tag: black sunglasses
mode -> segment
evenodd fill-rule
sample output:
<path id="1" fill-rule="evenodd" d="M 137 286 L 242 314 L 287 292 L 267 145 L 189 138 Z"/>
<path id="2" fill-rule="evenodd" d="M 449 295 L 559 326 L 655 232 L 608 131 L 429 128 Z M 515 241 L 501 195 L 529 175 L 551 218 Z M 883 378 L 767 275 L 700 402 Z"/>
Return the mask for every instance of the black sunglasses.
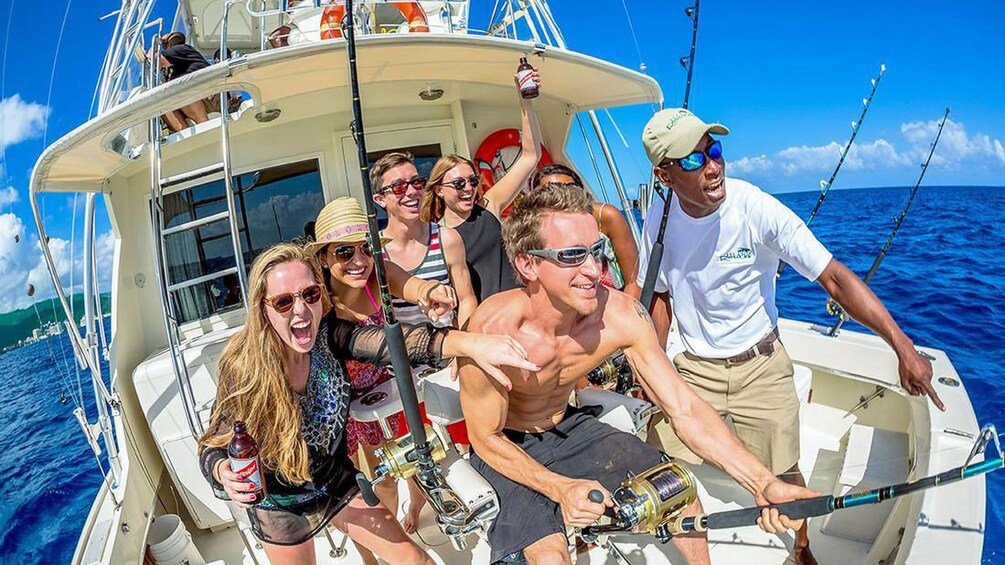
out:
<path id="1" fill-rule="evenodd" d="M 424 190 L 426 186 L 427 179 L 419 175 L 408 180 L 399 179 L 385 186 L 380 188 L 378 192 L 385 193 L 388 191 L 392 192 L 396 196 L 402 196 L 406 193 L 409 185 L 419 191 Z"/>
<path id="2" fill-rule="evenodd" d="M 554 249 L 534 249 L 526 251 L 530 255 L 540 257 L 550 260 L 560 265 L 571 267 L 582 265 L 591 255 L 598 263 L 602 263 L 606 250 L 605 240 L 602 238 L 589 247 L 583 246 L 576 246 Z"/>
<path id="3" fill-rule="evenodd" d="M 466 178 L 459 178 L 452 181 L 439 183 L 443 186 L 447 186 L 452 187 L 455 191 L 460 191 L 464 189 L 466 185 L 470 185 L 472 189 L 477 189 L 480 184 L 480 178 L 474 174 Z"/>
<path id="4" fill-rule="evenodd" d="M 353 259 L 357 252 L 357 248 L 364 256 L 371 258 L 373 257 L 373 252 L 369 242 L 364 242 L 360 244 L 345 244 L 337 246 L 333 250 L 333 254 L 338 261 L 345 263 Z"/>
<path id="5" fill-rule="evenodd" d="M 290 311 L 295 305 L 297 298 L 302 299 L 306 304 L 311 305 L 316 303 L 321 299 L 323 291 L 320 285 L 315 284 L 307 287 L 296 293 L 284 293 L 271 297 L 264 298 L 263 302 L 271 306 L 278 314 L 284 314 Z"/>

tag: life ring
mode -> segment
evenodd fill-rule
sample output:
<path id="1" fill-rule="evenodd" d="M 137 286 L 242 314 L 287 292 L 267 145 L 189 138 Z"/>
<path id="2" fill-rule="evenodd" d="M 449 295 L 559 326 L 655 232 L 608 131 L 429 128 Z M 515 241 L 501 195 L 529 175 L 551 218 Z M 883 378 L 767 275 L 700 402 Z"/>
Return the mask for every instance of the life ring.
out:
<path id="1" fill-rule="evenodd" d="M 483 193 L 491 188 L 507 171 L 519 156 L 520 152 L 520 131 L 514 128 L 508 128 L 499 130 L 489 135 L 481 144 L 475 154 L 474 161 L 481 179 Z M 541 145 L 542 155 L 537 165 L 539 169 L 554 162 L 545 146 Z M 503 212 L 503 217 L 508 216 L 509 206 Z"/>
<path id="2" fill-rule="evenodd" d="M 334 4 L 325 8 L 322 14 L 320 26 L 320 38 L 323 40 L 343 38 L 341 24 L 345 17 L 345 4 Z M 408 24 L 409 33 L 428 33 L 430 30 L 425 12 L 418 2 L 392 2 L 391 5 L 397 8 Z"/>

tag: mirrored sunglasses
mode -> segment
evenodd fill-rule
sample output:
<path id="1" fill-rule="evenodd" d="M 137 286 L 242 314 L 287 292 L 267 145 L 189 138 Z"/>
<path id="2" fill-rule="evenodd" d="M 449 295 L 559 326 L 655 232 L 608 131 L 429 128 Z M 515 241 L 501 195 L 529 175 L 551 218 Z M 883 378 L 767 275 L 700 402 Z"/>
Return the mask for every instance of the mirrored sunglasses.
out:
<path id="1" fill-rule="evenodd" d="M 689 172 L 695 171 L 702 168 L 706 164 L 708 159 L 717 160 L 721 159 L 723 154 L 721 141 L 715 140 L 703 151 L 696 151 L 685 157 L 677 160 L 678 166 L 683 170 Z"/>
<path id="2" fill-rule="evenodd" d="M 601 238 L 589 247 L 583 246 L 576 246 L 554 249 L 535 249 L 526 251 L 530 255 L 545 258 L 559 265 L 571 267 L 582 265 L 591 254 L 596 262 L 600 263 L 604 260 L 606 249 L 605 239 Z"/>

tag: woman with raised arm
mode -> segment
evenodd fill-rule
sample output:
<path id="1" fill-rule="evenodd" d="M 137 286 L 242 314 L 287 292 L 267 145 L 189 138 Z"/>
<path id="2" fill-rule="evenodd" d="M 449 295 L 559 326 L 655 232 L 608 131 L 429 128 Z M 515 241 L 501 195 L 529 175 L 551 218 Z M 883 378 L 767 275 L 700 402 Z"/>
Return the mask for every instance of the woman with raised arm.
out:
<path id="1" fill-rule="evenodd" d="M 541 157 L 541 133 L 531 100 L 520 97 L 521 121 L 521 154 L 502 178 L 483 194 L 475 165 L 470 159 L 454 154 L 440 158 L 431 171 L 427 190 L 423 193 L 420 216 L 423 222 L 437 222 L 442 226 L 455 229 L 463 241 L 470 278 L 479 303 L 495 293 L 520 286 L 502 246 L 501 229 L 502 211 L 512 203 L 535 170 Z M 536 71 L 531 75 L 540 85 L 540 79 Z"/>
<path id="2" fill-rule="evenodd" d="M 610 288 L 623 290 L 627 282 L 634 281 L 637 272 L 638 250 L 628 222 L 618 209 L 608 203 L 594 202 L 593 213 L 602 236 L 607 240 L 605 252 L 606 259 L 601 276 L 601 283 Z M 574 185 L 587 190 L 580 176 L 570 167 L 560 164 L 551 164 L 543 167 L 533 175 L 531 185 L 536 189 L 548 184 Z"/>
<path id="3" fill-rule="evenodd" d="M 253 263 L 249 277 L 246 325 L 230 339 L 219 360 L 217 396 L 207 431 L 200 439 L 200 464 L 217 495 L 246 509 L 253 533 L 263 544 L 270 563 L 315 563 L 313 536 L 331 523 L 351 538 L 389 563 L 433 563 L 427 554 L 412 541 L 385 507 L 368 508 L 359 494 L 353 465 L 348 456 L 346 430 L 351 388 L 343 359 L 385 364 L 389 362 L 383 327 L 360 327 L 329 314 L 330 306 L 319 266 L 300 244 L 282 243 L 265 250 Z M 450 357 L 475 355 L 476 362 L 498 372 L 498 364 L 534 370 L 521 347 L 508 337 L 492 336 L 487 343 L 470 334 L 423 325 L 403 327 L 410 361 L 437 364 Z M 245 421 L 248 433 L 257 441 L 268 497 L 252 507 L 254 485 L 242 481 L 232 470 L 225 452 L 235 420 Z M 420 281 L 389 278 L 391 290 L 414 300 L 437 302 L 444 298 L 442 291 Z"/>

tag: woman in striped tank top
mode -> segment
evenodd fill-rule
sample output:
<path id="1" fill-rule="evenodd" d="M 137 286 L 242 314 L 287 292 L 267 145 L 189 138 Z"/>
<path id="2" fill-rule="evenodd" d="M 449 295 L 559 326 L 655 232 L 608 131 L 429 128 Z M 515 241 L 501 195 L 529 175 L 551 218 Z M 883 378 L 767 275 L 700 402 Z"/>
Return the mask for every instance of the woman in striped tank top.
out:
<path id="1" fill-rule="evenodd" d="M 398 299 L 393 302 L 395 315 L 401 322 L 416 323 L 429 321 L 440 327 L 452 325 L 462 328 L 478 304 L 468 272 L 463 242 L 455 230 L 422 221 L 419 217 L 419 206 L 426 180 L 419 175 L 410 154 L 395 152 L 384 156 L 373 165 L 370 172 L 371 184 L 374 188 L 374 201 L 388 212 L 388 223 L 383 233 L 392 240 L 385 248 L 385 256 L 415 277 L 435 281 L 454 287 L 458 300 L 456 323 L 453 315 L 432 321 L 414 304 Z"/>

